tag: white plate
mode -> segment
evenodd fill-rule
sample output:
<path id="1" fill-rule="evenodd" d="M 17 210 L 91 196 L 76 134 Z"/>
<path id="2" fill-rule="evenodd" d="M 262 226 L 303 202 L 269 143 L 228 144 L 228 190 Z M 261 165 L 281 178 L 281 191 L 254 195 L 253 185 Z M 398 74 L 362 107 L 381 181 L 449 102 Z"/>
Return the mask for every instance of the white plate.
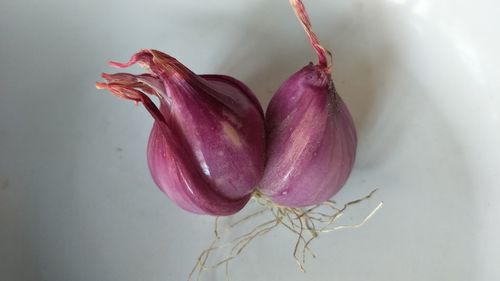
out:
<path id="1" fill-rule="evenodd" d="M 145 157 L 146 142 L 152 121 L 144 109 L 93 88 L 101 71 L 112 71 L 105 65 L 108 59 L 125 60 L 139 48 L 157 48 L 175 56 L 198 73 L 226 73 L 245 81 L 265 104 L 283 80 L 315 57 L 286 0 L 276 1 L 167 1 L 26 1 L 0 0 L 0 280 L 184 280 L 198 254 L 211 239 L 212 219 L 183 212 L 161 194 L 150 179 Z M 307 261 L 307 273 L 300 273 L 291 256 L 294 237 L 284 230 L 278 230 L 254 242 L 231 266 L 232 280 L 500 280 L 500 204 L 500 160 L 499 33 L 498 2 L 485 0 L 475 1 L 386 0 L 326 1 L 306 1 L 316 31 L 324 45 L 335 52 L 335 79 L 338 89 L 354 115 L 360 138 L 357 162 L 350 181 L 335 199 L 342 202 L 362 196 L 375 187 L 381 188 L 376 198 L 386 204 L 364 227 L 325 235 L 312 244 L 319 258 Z M 209 273 L 206 280 L 223 280 L 223 272 Z M 354 211 L 352 221 L 362 216 L 362 211 Z"/>

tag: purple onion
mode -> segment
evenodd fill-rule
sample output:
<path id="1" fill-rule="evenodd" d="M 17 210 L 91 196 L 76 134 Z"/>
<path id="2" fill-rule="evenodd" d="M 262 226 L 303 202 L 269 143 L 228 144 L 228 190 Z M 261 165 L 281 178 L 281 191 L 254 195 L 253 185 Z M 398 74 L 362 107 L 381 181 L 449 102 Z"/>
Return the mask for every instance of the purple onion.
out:
<path id="1" fill-rule="evenodd" d="M 319 65 L 309 64 L 294 74 L 286 80 L 272 98 L 266 112 L 267 152 L 267 160 L 265 172 L 259 188 L 262 193 L 278 204 L 290 207 L 302 207 L 321 203 L 328 199 L 341 189 L 348 177 L 354 164 L 357 141 L 355 127 L 351 116 L 346 106 L 336 91 L 331 76 L 331 69 L 327 62 L 327 51 L 320 45 L 316 35 L 312 32 L 310 23 L 303 4 L 298 0 L 290 0 L 311 41 L 312 45 L 318 54 L 319 60 Z"/>
<path id="2" fill-rule="evenodd" d="M 248 201 L 264 170 L 264 160 L 265 140 L 263 112 L 258 101 L 249 88 L 236 79 L 222 75 L 197 75 L 172 57 L 155 50 L 142 50 L 131 58 L 129 62 L 124 64 L 111 62 L 112 66 L 124 68 L 137 62 L 151 70 L 148 74 L 134 75 L 125 73 L 103 74 L 108 83 L 96 83 L 98 88 L 107 89 L 118 96 L 144 104 L 155 120 L 150 136 L 147 153 L 149 167 L 155 183 L 176 203 L 185 210 L 199 214 L 222 215 L 230 215 L 240 210 Z M 159 109 L 146 94 L 157 96 L 160 101 Z"/>

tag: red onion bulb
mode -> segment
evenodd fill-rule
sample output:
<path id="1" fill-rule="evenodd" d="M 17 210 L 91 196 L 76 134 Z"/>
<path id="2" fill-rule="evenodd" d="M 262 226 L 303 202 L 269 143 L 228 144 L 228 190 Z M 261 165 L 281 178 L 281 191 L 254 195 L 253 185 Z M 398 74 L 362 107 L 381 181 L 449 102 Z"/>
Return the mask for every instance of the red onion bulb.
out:
<path id="1" fill-rule="evenodd" d="M 287 207 L 302 207 L 321 203 L 333 196 L 345 184 L 354 164 L 357 141 L 356 132 L 352 118 L 346 106 L 335 89 L 331 75 L 331 68 L 328 64 L 327 57 L 328 51 L 321 46 L 316 36 L 311 29 L 311 25 L 304 7 L 300 0 L 290 0 L 293 7 L 319 57 L 319 62 L 316 66 L 311 63 L 294 74 L 286 80 L 272 98 L 266 112 L 267 152 L 267 161 L 264 175 L 259 187 L 260 191 L 274 202 Z"/>
<path id="2" fill-rule="evenodd" d="M 173 57 L 155 50 L 143 50 L 133 55 L 128 63 L 110 62 L 113 67 L 125 68 L 137 62 L 149 69 L 150 73 L 135 75 L 123 73 L 101 75 L 108 82 L 96 84 L 98 88 L 108 90 L 120 97 L 143 103 L 155 120 L 150 136 L 147 153 L 150 171 L 155 182 L 172 200 L 185 210 L 199 214 L 222 215 L 230 215 L 240 210 L 248 201 L 264 170 L 265 136 L 263 111 L 258 101 L 249 88 L 236 79 L 221 75 L 196 75 Z M 148 95 L 156 96 L 160 99 L 159 108 L 149 99 Z"/>

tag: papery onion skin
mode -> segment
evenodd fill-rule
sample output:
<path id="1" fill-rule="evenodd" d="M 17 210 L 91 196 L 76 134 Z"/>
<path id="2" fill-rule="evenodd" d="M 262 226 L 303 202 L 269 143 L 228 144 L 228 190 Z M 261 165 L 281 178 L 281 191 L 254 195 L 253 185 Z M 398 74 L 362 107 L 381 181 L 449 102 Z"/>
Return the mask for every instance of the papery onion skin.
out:
<path id="1" fill-rule="evenodd" d="M 353 120 L 346 106 L 334 88 L 330 75 L 321 66 L 309 64 L 287 79 L 271 100 L 266 113 L 267 147 L 268 157 L 265 173 L 259 187 L 260 191 L 278 204 L 289 207 L 302 207 L 318 204 L 327 200 L 340 190 L 348 178 L 354 164 L 357 140 Z"/>
<path id="2" fill-rule="evenodd" d="M 345 183 L 351 172 L 355 159 L 357 140 L 356 132 L 353 120 L 346 106 L 336 91 L 331 75 L 331 67 L 328 63 L 327 59 L 329 52 L 321 46 L 318 39 L 314 33 L 304 6 L 300 0 L 289 0 L 303 26 L 310 41 L 318 56 L 319 63 L 315 66 L 311 63 L 294 74 L 286 80 L 272 98 L 266 111 L 267 157 L 266 167 L 263 178 L 259 186 L 259 190 L 277 204 L 289 207 L 303 207 L 319 204 L 327 200 L 340 190 Z"/>
<path id="3" fill-rule="evenodd" d="M 241 82 L 231 77 L 222 75 L 196 75 L 172 57 L 155 50 L 142 50 L 133 56 L 127 64 L 111 62 L 113 66 L 124 68 L 138 62 L 150 69 L 150 74 L 134 75 L 123 73 L 102 75 L 108 82 L 96 84 L 100 88 L 105 88 L 122 97 L 143 103 L 155 119 L 148 145 L 148 164 L 155 183 L 175 202 L 184 209 L 194 213 L 216 215 L 230 215 L 240 210 L 248 201 L 254 188 L 261 178 L 264 169 L 265 137 L 263 111 L 258 101 L 251 91 Z M 160 100 L 159 110 L 144 93 L 158 96 Z"/>

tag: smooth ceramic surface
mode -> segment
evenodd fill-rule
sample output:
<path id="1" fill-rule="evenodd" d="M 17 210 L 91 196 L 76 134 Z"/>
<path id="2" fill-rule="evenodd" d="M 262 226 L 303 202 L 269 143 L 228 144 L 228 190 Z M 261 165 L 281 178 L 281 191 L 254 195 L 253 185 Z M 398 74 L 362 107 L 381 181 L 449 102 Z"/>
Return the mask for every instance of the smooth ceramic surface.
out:
<path id="1" fill-rule="evenodd" d="M 105 65 L 108 59 L 125 60 L 139 48 L 157 48 L 173 55 L 197 72 L 230 74 L 247 83 L 265 105 L 284 79 L 315 57 L 287 1 L 185 1 L 61 1 L 2 1 L 0 5 L 0 280 L 86 280 L 185 280 L 197 256 L 211 239 L 213 219 L 187 213 L 178 208 L 153 185 L 146 163 L 146 143 L 152 120 L 144 109 L 93 88 L 100 72 L 111 70 Z M 359 149 L 354 171 L 346 186 L 334 199 L 342 202 L 362 196 L 375 187 L 381 188 L 376 198 L 386 204 L 370 222 L 360 229 L 341 231 L 324 236 L 312 244 L 319 258 L 307 262 L 307 274 L 299 272 L 291 256 L 294 239 L 286 230 L 278 230 L 254 242 L 231 267 L 232 280 L 497 280 L 500 276 L 500 144 L 500 75 L 498 2 L 485 0 L 475 1 L 385 0 L 325 1 L 306 1 L 315 29 L 324 45 L 335 52 L 334 78 L 338 89 L 353 114 L 359 133 Z M 208 273 L 206 280 L 223 280 L 223 273 Z M 352 222 L 361 216 L 359 212 L 353 215 Z"/>

